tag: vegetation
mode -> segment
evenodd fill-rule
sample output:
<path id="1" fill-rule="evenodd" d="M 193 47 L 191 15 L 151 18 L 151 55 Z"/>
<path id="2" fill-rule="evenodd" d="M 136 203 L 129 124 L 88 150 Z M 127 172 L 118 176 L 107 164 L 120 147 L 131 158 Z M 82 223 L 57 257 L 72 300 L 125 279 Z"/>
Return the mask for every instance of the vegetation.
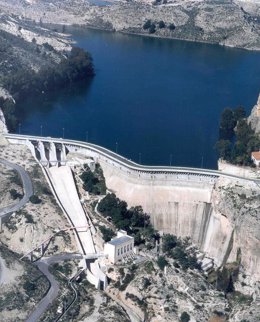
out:
<path id="1" fill-rule="evenodd" d="M 37 204 L 41 203 L 41 199 L 36 195 L 32 195 L 29 199 L 31 203 L 36 204 Z"/>
<path id="2" fill-rule="evenodd" d="M 99 226 L 99 228 L 102 234 L 102 236 L 105 242 L 107 242 L 111 240 L 115 235 L 114 231 L 110 228 L 108 228 L 104 226 Z"/>
<path id="3" fill-rule="evenodd" d="M 18 193 L 17 190 L 13 189 L 11 189 L 10 192 L 11 198 L 14 200 L 18 198 L 20 198 L 18 199 L 22 198 L 22 194 Z"/>
<path id="4" fill-rule="evenodd" d="M 165 24 L 164 21 L 160 21 L 158 25 L 160 29 L 165 28 Z"/>
<path id="5" fill-rule="evenodd" d="M 241 106 L 233 110 L 228 108 L 223 111 L 220 121 L 219 135 L 219 139 L 216 144 L 215 147 L 219 154 L 219 157 L 233 164 L 242 165 L 253 165 L 251 158 L 251 152 L 258 150 L 260 145 L 260 139 L 254 132 L 251 127 L 247 122 L 245 118 L 245 111 Z"/>
<path id="6" fill-rule="evenodd" d="M 33 216 L 26 211 L 27 210 L 22 210 L 21 213 L 21 215 L 25 217 L 25 222 L 30 224 L 34 224 L 37 223 L 33 220 Z"/>
<path id="7" fill-rule="evenodd" d="M 5 39 L 1 38 L 2 34 L 0 33 L 0 44 L 3 45 L 0 50 L 2 58 L 9 62 L 13 56 L 11 49 L 15 44 L 29 55 L 36 62 L 30 62 L 29 57 L 27 64 L 20 64 L 10 61 L 8 68 L 4 66 L 0 77 L 0 85 L 4 88 L 12 95 L 13 99 L 8 99 L 0 98 L 0 105 L 4 113 L 9 129 L 12 130 L 17 126 L 17 111 L 16 106 L 23 102 L 26 98 L 34 96 L 40 96 L 46 93 L 56 91 L 64 86 L 68 86 L 78 81 L 83 81 L 94 75 L 94 70 L 91 55 L 82 49 L 74 46 L 70 52 L 65 52 L 61 55 L 50 45 L 46 43 L 41 46 L 34 41 L 30 44 L 24 44 L 22 39 L 18 39 L 14 36 L 10 36 L 6 32 Z M 35 64 L 39 65 L 39 70 L 37 71 L 27 66 Z M 58 59 L 51 59 L 52 56 Z M 10 66 L 13 66 L 10 73 Z M 19 68 L 15 67 L 16 64 Z"/>
<path id="8" fill-rule="evenodd" d="M 148 20 L 144 23 L 143 28 L 144 30 L 148 30 L 150 34 L 155 33 L 156 29 L 156 27 L 155 23 L 152 23 L 152 22 L 150 19 Z"/>
<path id="9" fill-rule="evenodd" d="M 155 33 L 156 29 L 156 25 L 153 23 L 152 23 L 149 29 L 149 33 L 151 34 Z"/>
<path id="10" fill-rule="evenodd" d="M 169 30 L 173 31 L 174 30 L 175 30 L 176 27 L 175 27 L 174 23 L 172 23 L 168 26 Z"/>
<path id="11" fill-rule="evenodd" d="M 98 205 L 98 211 L 105 217 L 111 217 L 111 219 L 116 228 L 126 230 L 128 234 L 135 236 L 135 242 L 137 245 L 143 243 L 155 245 L 155 241 L 159 239 L 159 235 L 157 231 L 155 231 L 150 222 L 150 218 L 143 210 L 141 206 L 131 207 L 129 210 L 127 207 L 127 202 L 123 201 L 116 197 L 116 195 L 112 193 L 113 194 L 107 194 L 105 198 L 102 199 Z"/>
<path id="12" fill-rule="evenodd" d="M 181 322 L 189 322 L 190 320 L 190 315 L 186 312 L 184 311 L 181 315 L 180 320 L 181 318 Z"/>
<path id="13" fill-rule="evenodd" d="M 163 252 L 167 254 L 167 256 L 168 256 L 176 260 L 181 267 L 185 270 L 189 268 L 192 269 L 200 269 L 200 265 L 198 263 L 195 255 L 193 251 L 193 249 L 189 249 L 189 251 L 187 251 L 187 246 L 188 248 L 189 244 L 187 240 L 182 240 L 173 235 L 169 234 L 167 234 L 163 236 L 163 244 L 162 248 Z"/>
<path id="14" fill-rule="evenodd" d="M 128 298 L 132 300 L 135 303 L 142 308 L 146 308 L 147 307 L 147 303 L 142 299 L 141 299 L 137 296 L 133 294 L 127 292 L 126 295 L 126 299 L 128 299 Z"/>
<path id="15" fill-rule="evenodd" d="M 105 194 L 106 192 L 105 178 L 104 178 L 102 169 L 101 169 L 100 165 L 97 164 L 94 172 L 92 172 L 87 164 L 84 165 L 85 170 L 84 171 L 80 176 L 83 182 L 83 188 L 90 193 L 98 195 Z"/>
<path id="16" fill-rule="evenodd" d="M 157 259 L 157 263 L 160 269 L 163 270 L 164 270 L 165 266 L 167 266 L 168 262 L 165 258 L 164 256 L 159 256 L 158 261 Z"/>
<path id="17" fill-rule="evenodd" d="M 143 26 L 143 29 L 146 30 L 150 28 L 152 23 L 150 19 L 146 21 Z"/>

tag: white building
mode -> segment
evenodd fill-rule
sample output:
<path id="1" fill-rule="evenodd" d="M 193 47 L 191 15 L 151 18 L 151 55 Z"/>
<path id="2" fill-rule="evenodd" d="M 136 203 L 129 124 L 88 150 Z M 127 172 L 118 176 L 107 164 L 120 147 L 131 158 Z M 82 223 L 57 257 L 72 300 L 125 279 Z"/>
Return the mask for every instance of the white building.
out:
<path id="1" fill-rule="evenodd" d="M 117 236 L 110 241 L 104 244 L 104 254 L 108 255 L 108 258 L 113 264 L 119 261 L 119 260 L 128 258 L 133 252 L 134 248 L 134 237 L 129 236 L 126 231 L 121 230 L 117 232 Z"/>
<path id="2" fill-rule="evenodd" d="M 259 167 L 260 165 L 260 151 L 258 152 L 253 152 L 252 151 L 251 158 L 255 165 Z"/>

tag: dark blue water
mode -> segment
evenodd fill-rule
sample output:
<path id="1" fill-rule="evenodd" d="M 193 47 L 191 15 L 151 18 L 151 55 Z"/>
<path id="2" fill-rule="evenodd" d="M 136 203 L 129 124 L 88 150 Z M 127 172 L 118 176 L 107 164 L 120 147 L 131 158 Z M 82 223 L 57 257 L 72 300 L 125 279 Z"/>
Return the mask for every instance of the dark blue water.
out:
<path id="1" fill-rule="evenodd" d="M 62 137 L 64 131 L 65 138 L 85 140 L 107 147 L 125 156 L 143 164 L 156 164 L 190 166 L 216 168 L 216 154 L 213 148 L 218 136 L 218 125 L 221 112 L 225 107 L 244 106 L 248 112 L 256 102 L 260 87 L 260 53 L 181 41 L 163 40 L 90 30 L 73 30 L 74 38 L 80 46 L 90 51 L 93 55 L 96 72 L 94 79 L 84 88 L 79 87 L 70 94 L 66 89 L 43 102 L 26 102 L 27 113 L 21 123 L 21 132 L 40 135 L 42 127 L 43 135 Z"/>

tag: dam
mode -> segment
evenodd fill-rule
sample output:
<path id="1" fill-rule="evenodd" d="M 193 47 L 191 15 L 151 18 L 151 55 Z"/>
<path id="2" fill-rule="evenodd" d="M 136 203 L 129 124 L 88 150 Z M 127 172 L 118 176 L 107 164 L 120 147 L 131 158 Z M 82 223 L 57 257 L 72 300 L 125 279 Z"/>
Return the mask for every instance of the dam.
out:
<path id="1" fill-rule="evenodd" d="M 259 194 L 260 179 L 249 179 L 214 170 L 203 169 L 139 165 L 111 151 L 99 146 L 84 142 L 46 137 L 41 137 L 10 134 L 5 134 L 6 139 L 11 143 L 20 144 L 26 144 L 30 149 L 35 157 L 45 166 L 57 166 L 69 163 L 69 153 L 78 153 L 87 158 L 91 158 L 102 167 L 108 190 L 115 193 L 119 198 L 126 201 L 129 207 L 141 205 L 146 213 L 150 215 L 151 221 L 156 229 L 164 233 L 171 233 L 179 237 L 189 237 L 193 244 L 197 245 L 199 249 L 213 259 L 218 268 L 228 262 L 233 262 L 237 260 L 237 253 L 242 252 L 241 262 L 246 272 L 253 276 L 254 280 L 259 279 L 260 266 L 259 241 L 259 234 L 254 223 L 254 217 L 248 215 L 247 224 L 250 234 L 243 234 L 243 228 L 244 222 L 237 219 L 234 209 L 220 207 L 221 201 L 221 189 L 228 182 L 247 186 L 255 190 Z M 256 215 L 259 210 L 256 205 Z"/>

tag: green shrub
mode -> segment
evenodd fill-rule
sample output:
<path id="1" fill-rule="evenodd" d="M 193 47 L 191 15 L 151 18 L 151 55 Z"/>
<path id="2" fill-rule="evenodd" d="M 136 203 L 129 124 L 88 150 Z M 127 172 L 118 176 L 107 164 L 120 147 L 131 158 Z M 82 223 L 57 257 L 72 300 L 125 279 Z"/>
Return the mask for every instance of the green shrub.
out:
<path id="1" fill-rule="evenodd" d="M 160 29 L 165 28 L 165 24 L 164 21 L 160 21 L 158 25 Z"/>
<path id="2" fill-rule="evenodd" d="M 41 199 L 36 195 L 32 195 L 29 199 L 31 203 L 36 204 L 37 204 L 41 203 Z"/>
<path id="3" fill-rule="evenodd" d="M 163 270 L 164 270 L 165 266 L 167 266 L 168 262 L 165 258 L 164 256 L 159 256 L 158 261 L 157 259 L 157 263 L 160 269 Z"/>
<path id="4" fill-rule="evenodd" d="M 181 318 L 181 322 L 189 322 L 190 320 L 190 315 L 186 312 L 184 311 L 181 315 L 180 320 Z"/>
<path id="5" fill-rule="evenodd" d="M 171 31 L 175 30 L 176 27 L 175 26 L 172 22 L 168 27 L 170 31 L 171 29 Z"/>
<path id="6" fill-rule="evenodd" d="M 11 189 L 10 192 L 11 198 L 14 200 L 18 198 L 22 198 L 22 195 L 15 190 L 16 189 Z"/>
<path id="7" fill-rule="evenodd" d="M 146 21 L 143 26 L 143 29 L 146 30 L 150 28 L 152 23 L 151 24 L 151 20 L 150 19 Z"/>
<path id="8" fill-rule="evenodd" d="M 115 235 L 114 231 L 110 228 L 108 228 L 104 226 L 99 226 L 99 228 L 102 234 L 102 236 L 105 242 L 107 242 L 111 240 Z"/>

